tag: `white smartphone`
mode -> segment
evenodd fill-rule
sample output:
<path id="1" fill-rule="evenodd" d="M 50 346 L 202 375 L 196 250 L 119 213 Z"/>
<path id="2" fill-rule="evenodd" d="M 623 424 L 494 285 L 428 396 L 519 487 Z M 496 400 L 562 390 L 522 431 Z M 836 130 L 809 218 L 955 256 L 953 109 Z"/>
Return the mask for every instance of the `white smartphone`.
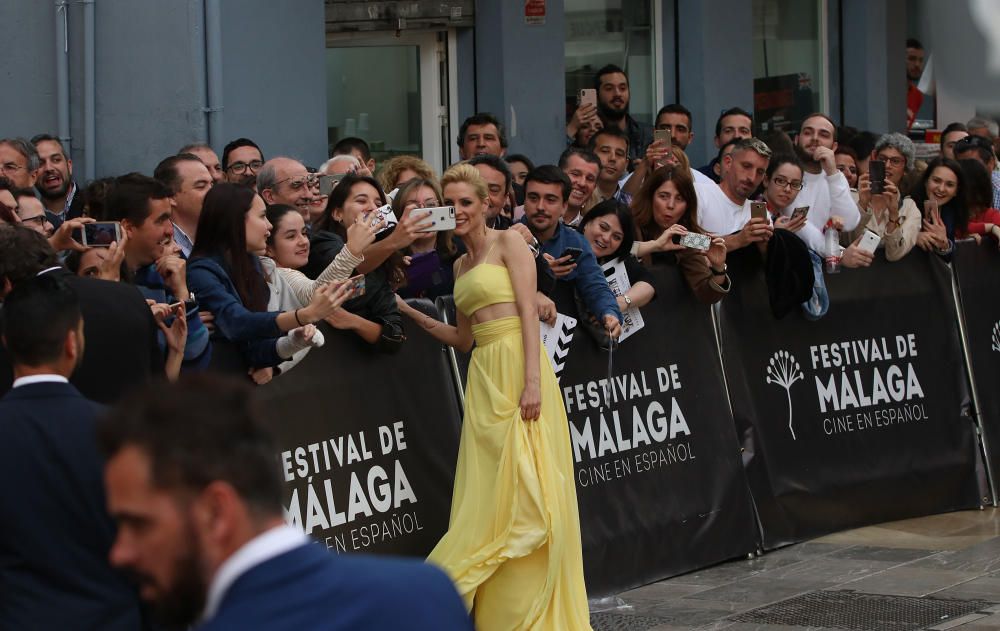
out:
<path id="1" fill-rule="evenodd" d="M 688 248 L 706 251 L 710 249 L 711 245 L 711 238 L 710 236 L 697 233 L 688 233 L 680 236 L 678 243 L 681 245 Z"/>
<path id="2" fill-rule="evenodd" d="M 456 226 L 455 206 L 444 206 L 442 207 L 436 207 L 420 209 L 413 212 L 419 212 L 423 214 L 421 222 L 431 219 L 433 225 L 425 231 L 428 232 L 434 232 L 450 230 L 454 230 Z"/>
<path id="3" fill-rule="evenodd" d="M 874 232 L 868 229 L 865 229 L 864 233 L 861 239 L 860 239 L 858 247 L 862 250 L 871 254 L 874 254 L 882 238 Z"/>
<path id="4" fill-rule="evenodd" d="M 578 99 L 579 105 L 591 105 L 595 107 L 597 106 L 597 94 L 596 89 L 582 89 L 580 90 Z"/>

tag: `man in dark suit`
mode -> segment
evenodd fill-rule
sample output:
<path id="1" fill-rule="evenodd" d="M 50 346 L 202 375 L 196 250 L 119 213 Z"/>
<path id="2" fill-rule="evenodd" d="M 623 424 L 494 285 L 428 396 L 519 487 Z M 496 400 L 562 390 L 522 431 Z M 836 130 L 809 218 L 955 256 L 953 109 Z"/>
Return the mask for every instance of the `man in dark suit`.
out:
<path id="1" fill-rule="evenodd" d="M 91 278 L 78 277 L 61 267 L 56 254 L 42 235 L 25 227 L 0 227 L 0 299 L 17 284 L 41 274 L 57 276 L 72 287 L 79 297 L 90 349 L 70 381 L 86 398 L 102 403 L 111 403 L 119 399 L 124 392 L 146 382 L 153 376 L 163 374 L 164 357 L 157 344 L 157 326 L 148 305 L 134 286 Z M 0 395 L 8 391 L 12 381 L 10 359 L 0 350 Z"/>
<path id="2" fill-rule="evenodd" d="M 201 631 L 239 629 L 351 631 L 375 630 L 446 631 L 473 629 L 466 610 L 452 583 L 440 569 L 415 561 L 332 554 L 283 521 L 281 500 L 282 486 L 275 445 L 260 420 L 247 385 L 207 374 L 188 374 L 175 385 L 147 388 L 125 399 L 99 428 L 99 442 L 106 457 L 105 480 L 110 511 L 120 527 L 110 556 L 112 564 L 128 570 L 139 579 L 141 596 L 152 603 L 164 622 L 179 627 L 199 621 Z"/>
<path id="3" fill-rule="evenodd" d="M 0 629 L 135 629 L 143 627 L 139 599 L 132 586 L 108 564 L 108 554 L 114 539 L 114 525 L 107 513 L 101 476 L 102 466 L 95 438 L 95 417 L 100 408 L 83 397 L 67 380 L 79 363 L 84 349 L 84 328 L 77 295 L 66 283 L 49 275 L 22 281 L 5 299 L 2 317 L 2 337 L 14 364 L 15 387 L 0 400 L 0 535 Z"/>

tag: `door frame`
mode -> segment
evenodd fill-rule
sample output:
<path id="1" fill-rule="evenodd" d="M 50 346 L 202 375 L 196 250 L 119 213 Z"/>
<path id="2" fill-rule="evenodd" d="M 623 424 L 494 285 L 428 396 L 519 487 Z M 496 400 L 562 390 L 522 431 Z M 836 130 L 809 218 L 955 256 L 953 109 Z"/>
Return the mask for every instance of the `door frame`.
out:
<path id="1" fill-rule="evenodd" d="M 440 44 L 437 30 L 403 32 L 398 35 L 391 32 L 382 31 L 326 34 L 326 48 L 359 47 L 416 46 L 418 50 L 421 113 L 420 111 L 422 158 L 438 170 L 443 170 L 450 159 L 450 152 L 447 143 L 442 147 L 442 126 L 450 133 L 450 110 L 457 112 L 456 91 L 450 89 L 457 80 L 454 63 L 448 63 L 447 48 Z M 446 50 L 443 58 L 448 83 L 442 86 L 442 49 Z M 440 103 L 442 95 L 446 95 L 450 103 Z M 449 40 L 455 36 L 449 31 Z"/>

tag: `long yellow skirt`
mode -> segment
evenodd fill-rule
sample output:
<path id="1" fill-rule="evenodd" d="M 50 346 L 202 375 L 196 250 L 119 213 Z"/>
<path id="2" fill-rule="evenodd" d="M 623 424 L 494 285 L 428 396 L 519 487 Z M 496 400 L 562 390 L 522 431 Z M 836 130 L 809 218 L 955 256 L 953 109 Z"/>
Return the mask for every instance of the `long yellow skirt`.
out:
<path id="1" fill-rule="evenodd" d="M 472 355 L 466 390 L 466 405 L 456 472 L 449 529 L 427 559 L 450 574 L 480 630 L 590 630 L 568 423 L 558 384 L 547 358 L 540 352 L 535 360 L 541 363 L 541 417 L 533 422 L 522 421 L 518 405 L 524 382 L 524 358 L 519 317 L 508 317 L 472 326 L 477 345 Z"/>

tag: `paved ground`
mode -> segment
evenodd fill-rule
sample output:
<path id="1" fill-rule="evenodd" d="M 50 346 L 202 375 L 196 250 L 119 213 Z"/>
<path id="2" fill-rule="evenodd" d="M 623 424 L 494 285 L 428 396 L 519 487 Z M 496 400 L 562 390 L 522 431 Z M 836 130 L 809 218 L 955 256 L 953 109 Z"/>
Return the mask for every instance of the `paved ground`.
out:
<path id="1" fill-rule="evenodd" d="M 930 516 L 844 532 L 772 552 L 755 559 L 735 561 L 626 592 L 619 596 L 625 605 L 592 615 L 595 629 L 633 629 L 664 631 L 679 629 L 711 629 L 775 631 L 841 629 L 887 631 L 917 629 L 1000 630 L 1000 509 L 988 509 Z"/>

